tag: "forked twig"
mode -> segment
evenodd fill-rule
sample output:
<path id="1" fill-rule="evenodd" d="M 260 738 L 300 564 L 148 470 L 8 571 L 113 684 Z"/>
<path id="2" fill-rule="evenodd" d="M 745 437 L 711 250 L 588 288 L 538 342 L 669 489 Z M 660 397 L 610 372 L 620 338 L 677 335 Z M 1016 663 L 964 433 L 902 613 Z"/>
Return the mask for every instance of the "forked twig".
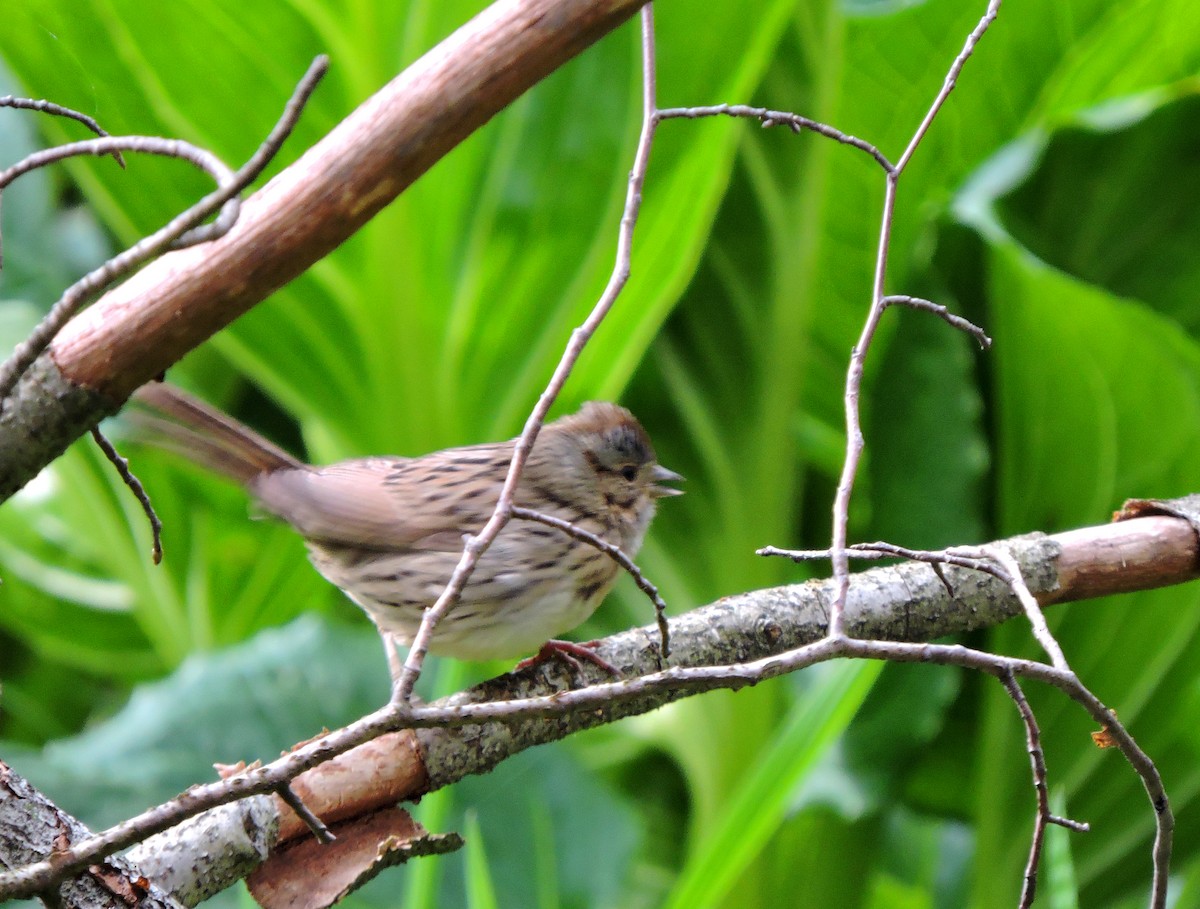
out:
<path id="1" fill-rule="evenodd" d="M 954 552 L 969 556 L 977 553 L 984 558 L 992 560 L 1004 571 L 1003 579 L 1018 597 L 1032 628 L 1034 636 L 1051 659 L 1052 663 L 1056 668 L 1066 672 L 1071 671 L 1061 647 L 1050 631 L 1041 608 L 1025 582 L 1018 564 L 1011 554 L 998 547 L 985 546 L 977 549 L 960 547 L 954 547 Z"/>
<path id="2" fill-rule="evenodd" d="M 847 558 L 870 560 L 899 557 L 924 562 L 934 567 L 949 565 L 986 573 L 1005 583 L 1013 591 L 1030 622 L 1035 637 L 1051 659 L 1051 665 L 958 648 L 947 651 L 933 645 L 913 645 L 896 642 L 861 641 L 849 638 L 834 639 L 845 649 L 844 656 L 912 661 L 912 647 L 917 647 L 923 661 L 947 663 L 986 672 L 1000 679 L 1017 705 L 1025 725 L 1032 761 L 1034 747 L 1040 749 L 1040 736 L 1033 714 L 1022 694 L 1016 696 L 1005 680 L 1009 676 L 1035 678 L 1054 685 L 1083 707 L 1101 725 L 1141 779 L 1155 813 L 1156 832 L 1152 854 L 1153 872 L 1150 906 L 1154 909 L 1165 908 L 1174 819 L 1158 770 L 1113 713 L 1099 701 L 1070 668 L 1061 649 L 1048 628 L 1042 610 L 1028 586 L 1015 558 L 1000 546 L 954 547 L 939 551 L 917 550 L 883 542 L 853 544 L 846 549 Z M 1038 819 L 1035 823 L 1035 840 L 1026 870 L 1025 890 L 1030 893 L 1036 881 L 1036 862 L 1041 854 L 1041 825 L 1053 823 L 1078 832 L 1086 831 L 1087 825 L 1051 814 L 1039 799 Z M 831 550 L 787 550 L 764 546 L 758 554 L 787 557 L 799 562 L 832 558 Z M 1035 763 L 1035 786 L 1045 783 L 1044 762 L 1039 770 Z"/>
<path id="3" fill-rule="evenodd" d="M 999 675 L 1000 681 L 1017 708 L 1025 729 L 1027 748 L 1030 759 L 1036 797 L 1035 822 L 1019 905 L 1020 909 L 1027 909 L 1033 904 L 1036 893 L 1037 879 L 1046 825 L 1053 823 L 1077 832 L 1087 832 L 1091 829 L 1088 824 L 1053 815 L 1050 810 L 1045 760 L 1040 741 L 1040 731 L 1035 715 L 1014 674 L 1009 668 Z"/>
<path id="4" fill-rule="evenodd" d="M 959 75 L 980 40 L 997 15 L 1002 0 L 990 0 L 986 13 L 966 40 L 963 48 L 953 62 L 940 90 L 895 167 L 886 174 L 882 217 L 873 280 L 871 303 L 858 340 L 850 355 L 845 387 L 846 451 L 833 505 L 832 564 L 837 586 L 830 612 L 829 634 L 834 637 L 843 636 L 845 601 L 849 586 L 849 568 L 847 552 L 850 501 L 864 446 L 859 403 L 865 359 L 886 308 L 885 284 L 898 181 L 956 83 Z"/>

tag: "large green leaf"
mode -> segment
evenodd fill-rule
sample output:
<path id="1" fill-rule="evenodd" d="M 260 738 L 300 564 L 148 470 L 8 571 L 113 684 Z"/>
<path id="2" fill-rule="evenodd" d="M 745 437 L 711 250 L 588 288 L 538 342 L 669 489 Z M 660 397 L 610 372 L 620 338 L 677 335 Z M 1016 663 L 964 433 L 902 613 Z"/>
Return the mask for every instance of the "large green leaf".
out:
<path id="1" fill-rule="evenodd" d="M 795 790 L 810 776 L 815 765 L 846 727 L 881 670 L 882 664 L 824 666 L 779 729 L 773 741 L 746 767 L 739 787 L 722 813 L 720 826 L 707 831 L 699 848 L 692 853 L 666 903 L 669 908 L 722 906 L 731 890 L 773 836 L 786 815 Z M 763 891 L 755 902 L 767 902 L 766 887 Z M 744 898 L 746 892 L 739 888 L 738 899 Z"/>
<path id="2" fill-rule="evenodd" d="M 1061 130 L 1045 148 L 1034 173 L 999 203 L 999 216 L 1017 241 L 1045 262 L 1116 295 L 1135 298 L 1165 314 L 1194 334 L 1200 323 L 1194 296 L 1200 270 L 1194 251 L 1200 243 L 1200 219 L 1194 203 L 1200 192 L 1200 178 L 1194 166 L 1200 101 L 1194 82 L 1179 87 L 1178 103 L 1166 103 L 1175 92 L 1160 92 L 1131 99 L 1124 105 L 1096 112 L 1095 124 Z M 1115 142 L 1111 129 L 1125 119 L 1133 120 Z"/>

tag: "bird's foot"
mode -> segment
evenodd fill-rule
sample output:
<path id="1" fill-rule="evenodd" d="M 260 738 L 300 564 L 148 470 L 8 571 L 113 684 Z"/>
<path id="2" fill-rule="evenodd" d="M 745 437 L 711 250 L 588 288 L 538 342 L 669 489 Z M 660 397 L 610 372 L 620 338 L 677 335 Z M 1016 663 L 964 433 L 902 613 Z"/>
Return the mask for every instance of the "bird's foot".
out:
<path id="1" fill-rule="evenodd" d="M 537 654 L 520 662 L 514 667 L 514 671 L 520 671 L 553 659 L 558 659 L 565 663 L 579 676 L 583 677 L 583 667 L 580 660 L 592 663 L 614 678 L 621 678 L 621 673 L 616 667 L 598 655 L 594 650 L 601 643 L 595 640 L 582 643 L 557 640 L 548 640 L 539 650 Z"/>

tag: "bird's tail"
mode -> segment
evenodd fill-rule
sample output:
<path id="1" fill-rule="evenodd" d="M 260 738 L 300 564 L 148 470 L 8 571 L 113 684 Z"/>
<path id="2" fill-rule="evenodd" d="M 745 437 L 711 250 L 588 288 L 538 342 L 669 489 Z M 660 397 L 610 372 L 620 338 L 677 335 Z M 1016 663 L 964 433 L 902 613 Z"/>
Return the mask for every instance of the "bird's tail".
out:
<path id="1" fill-rule="evenodd" d="M 132 409 L 129 415 L 146 441 L 180 454 L 199 465 L 245 485 L 262 473 L 289 468 L 304 468 L 303 463 L 243 424 L 174 386 L 161 382 L 152 382 L 134 392 L 133 399 L 151 412 L 138 408 Z"/>

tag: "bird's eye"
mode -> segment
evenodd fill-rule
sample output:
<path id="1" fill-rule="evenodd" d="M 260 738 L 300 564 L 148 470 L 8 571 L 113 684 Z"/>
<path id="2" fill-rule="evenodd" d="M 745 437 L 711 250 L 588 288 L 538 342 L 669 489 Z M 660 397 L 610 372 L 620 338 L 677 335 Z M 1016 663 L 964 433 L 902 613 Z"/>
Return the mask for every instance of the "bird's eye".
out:
<path id="1" fill-rule="evenodd" d="M 633 465 L 625 465 L 620 472 L 625 481 L 632 482 L 638 477 L 638 469 Z"/>

